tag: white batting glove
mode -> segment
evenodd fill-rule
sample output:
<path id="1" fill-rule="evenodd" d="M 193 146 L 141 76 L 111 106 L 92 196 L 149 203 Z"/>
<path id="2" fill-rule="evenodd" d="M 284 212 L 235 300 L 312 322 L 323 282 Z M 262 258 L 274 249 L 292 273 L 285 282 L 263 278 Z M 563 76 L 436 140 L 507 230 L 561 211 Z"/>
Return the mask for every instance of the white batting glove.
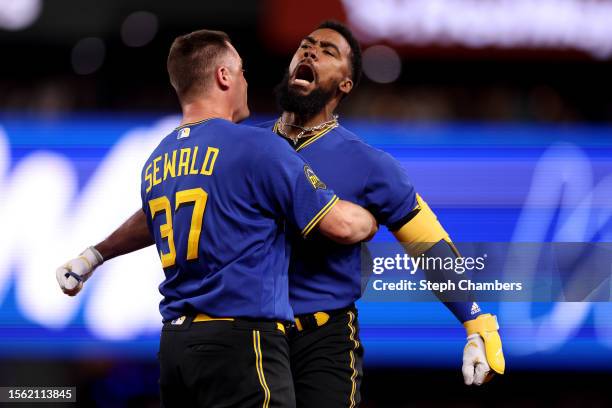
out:
<path id="1" fill-rule="evenodd" d="M 103 263 L 104 260 L 101 254 L 93 247 L 89 247 L 77 257 L 69 261 L 65 264 L 56 269 L 56 277 L 59 285 L 63 292 L 70 296 L 74 296 L 79 293 L 82 288 L 84 283 L 93 273 L 96 268 Z"/>
<path id="2" fill-rule="evenodd" d="M 466 385 L 475 385 L 479 386 L 491 379 L 496 374 L 503 374 L 505 370 L 505 361 L 502 348 L 501 339 L 498 332 L 499 328 L 496 317 L 490 314 L 483 314 L 474 319 L 464 323 L 468 334 L 467 343 L 464 349 L 462 370 L 464 381 Z"/>
<path id="3" fill-rule="evenodd" d="M 479 334 L 472 334 L 467 339 L 468 341 L 464 349 L 462 370 L 465 384 L 468 385 L 482 385 L 487 380 L 491 371 L 489 364 L 487 362 L 483 340 Z"/>

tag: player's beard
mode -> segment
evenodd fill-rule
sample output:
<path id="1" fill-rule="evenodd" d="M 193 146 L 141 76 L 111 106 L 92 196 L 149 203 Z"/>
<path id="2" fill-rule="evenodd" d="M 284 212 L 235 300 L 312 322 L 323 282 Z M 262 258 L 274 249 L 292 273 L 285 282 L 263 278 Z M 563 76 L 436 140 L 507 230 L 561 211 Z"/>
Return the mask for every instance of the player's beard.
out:
<path id="1" fill-rule="evenodd" d="M 274 90 L 278 106 L 284 111 L 291 112 L 301 117 L 311 117 L 322 111 L 334 94 L 335 87 L 331 87 L 327 90 L 320 87 L 316 88 L 306 95 L 301 95 L 289 86 L 289 75 L 287 71 L 280 83 L 276 86 Z"/>

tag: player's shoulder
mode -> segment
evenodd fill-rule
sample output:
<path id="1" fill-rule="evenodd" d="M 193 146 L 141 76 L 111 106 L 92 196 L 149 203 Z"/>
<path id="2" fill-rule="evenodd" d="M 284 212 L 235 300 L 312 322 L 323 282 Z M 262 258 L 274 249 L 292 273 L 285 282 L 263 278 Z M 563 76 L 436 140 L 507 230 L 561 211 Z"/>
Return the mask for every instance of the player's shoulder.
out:
<path id="1" fill-rule="evenodd" d="M 363 140 L 353 132 L 347 128 L 342 125 L 338 125 L 334 130 L 342 139 L 343 140 L 347 142 L 362 142 L 363 144 Z"/>
<path id="2" fill-rule="evenodd" d="M 341 125 L 334 129 L 334 131 L 337 135 L 337 141 L 342 144 L 343 151 L 351 152 L 350 154 L 356 155 L 363 159 L 380 160 L 389 155 L 387 153 L 369 144 L 352 131 Z"/>
<path id="3" fill-rule="evenodd" d="M 252 148 L 256 146 L 263 146 L 277 142 L 275 135 L 271 130 L 251 125 L 234 123 L 223 119 L 211 121 L 210 126 L 211 133 L 215 134 L 218 139 L 222 139 L 228 143 L 237 144 L 236 149 L 240 146 L 247 148 Z M 202 134 L 206 135 L 206 129 L 202 129 Z"/>
<path id="4" fill-rule="evenodd" d="M 248 150 L 254 159 L 260 159 L 276 157 L 282 159 L 288 155 L 291 156 L 297 155 L 286 140 L 275 133 L 269 128 L 257 127 L 250 125 L 244 125 L 240 124 L 235 127 L 241 135 L 239 142 L 241 143 L 242 148 Z"/>
<path id="5" fill-rule="evenodd" d="M 180 128 L 179 126 L 162 138 L 150 154 L 148 160 L 147 158 L 147 163 L 164 152 L 168 150 L 169 146 L 174 142 L 176 138 L 177 132 Z"/>
<path id="6" fill-rule="evenodd" d="M 236 124 L 236 131 L 243 135 L 248 137 L 248 141 L 255 144 L 278 145 L 283 146 L 287 144 L 282 142 L 278 135 L 273 132 L 271 127 L 269 128 L 257 125 Z"/>
<path id="7" fill-rule="evenodd" d="M 391 155 L 385 151 L 371 145 L 363 140 L 354 133 L 340 125 L 339 127 L 334 130 L 338 130 L 342 145 L 334 147 L 340 151 L 354 163 L 359 163 L 359 166 L 370 174 L 399 174 L 403 172 L 401 164 Z"/>
<path id="8" fill-rule="evenodd" d="M 277 121 L 277 119 L 274 119 L 265 121 L 261 122 L 258 122 L 253 125 L 255 127 L 272 130 L 274 127 Z"/>

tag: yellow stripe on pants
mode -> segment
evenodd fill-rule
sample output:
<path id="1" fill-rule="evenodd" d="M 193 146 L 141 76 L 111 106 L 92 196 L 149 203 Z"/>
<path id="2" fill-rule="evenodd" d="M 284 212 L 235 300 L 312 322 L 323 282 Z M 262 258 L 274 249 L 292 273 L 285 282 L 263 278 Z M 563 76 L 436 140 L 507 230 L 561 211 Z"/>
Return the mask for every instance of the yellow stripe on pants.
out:
<path id="1" fill-rule="evenodd" d="M 263 369 L 263 361 L 260 340 L 260 332 L 256 330 L 253 330 L 253 343 L 256 360 L 256 367 L 259 381 L 264 391 L 264 399 L 263 408 L 268 408 L 270 400 L 270 391 L 267 385 Z"/>
<path id="2" fill-rule="evenodd" d="M 355 403 L 356 383 L 357 371 L 355 368 L 355 357 L 354 352 L 359 346 L 359 342 L 354 338 L 356 330 L 353 324 L 355 317 L 353 312 L 349 310 L 348 314 L 349 318 L 348 326 L 350 330 L 350 334 L 349 338 L 354 344 L 353 350 L 350 350 L 350 368 L 352 369 L 351 382 L 352 385 L 350 397 L 349 403 L 350 402 L 349 408 L 355 407 Z"/>

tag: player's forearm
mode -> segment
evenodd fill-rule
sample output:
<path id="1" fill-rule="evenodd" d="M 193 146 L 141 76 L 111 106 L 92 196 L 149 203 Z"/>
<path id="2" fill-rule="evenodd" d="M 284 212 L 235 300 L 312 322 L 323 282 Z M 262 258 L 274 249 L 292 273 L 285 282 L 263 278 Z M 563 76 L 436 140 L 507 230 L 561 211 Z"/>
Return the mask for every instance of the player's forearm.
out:
<path id="1" fill-rule="evenodd" d="M 434 291 L 434 293 L 444 304 L 458 320 L 462 323 L 475 318 L 482 313 L 480 308 L 472 298 L 470 293 L 466 294 L 467 299 L 463 301 L 453 301 L 456 299 L 448 299 L 446 295 L 454 292 L 440 292 Z M 426 278 L 431 282 L 453 282 L 458 288 L 459 281 L 466 278 L 456 273 L 452 270 L 444 269 L 440 263 L 434 262 L 424 262 L 425 265 L 432 265 L 428 268 L 424 268 Z M 447 242 L 442 240 L 433 246 L 422 255 L 426 258 L 431 258 L 442 259 L 455 258 L 459 255 L 451 242 Z"/>
<path id="2" fill-rule="evenodd" d="M 355 204 L 343 200 L 339 200 L 325 217 L 319 222 L 319 229 L 322 234 L 338 243 L 347 244 L 352 244 L 371 239 L 378 230 L 378 226 L 375 218 L 369 211 Z"/>
<path id="3" fill-rule="evenodd" d="M 452 298 L 447 298 L 448 292 L 432 291 L 466 328 L 468 343 L 464 349 L 463 364 L 462 368 L 465 384 L 470 385 L 480 385 L 485 382 L 491 377 L 490 371 L 500 374 L 504 374 L 505 362 L 496 317 L 489 314 L 483 314 L 477 303 L 467 299 L 461 298 L 462 302 Z M 393 233 L 398 241 L 402 243 L 407 252 L 413 257 L 423 256 L 427 258 L 454 258 L 460 256 L 449 236 L 427 204 L 421 197 L 417 194 L 417 205 L 414 211 L 415 215 L 399 229 Z M 439 282 L 451 281 L 455 283 L 455 287 L 459 287 L 458 282 L 462 277 L 453 270 L 447 270 L 438 262 L 424 262 L 423 265 L 430 265 L 424 271 L 428 281 Z"/>
<path id="4" fill-rule="evenodd" d="M 460 255 L 452 243 L 448 234 L 438 220 L 436 216 L 421 196 L 417 194 L 417 212 L 414 217 L 398 230 L 393 232 L 397 240 L 401 242 L 408 253 L 413 257 L 424 256 L 428 258 L 456 258 Z M 481 314 L 480 309 L 471 301 L 456 302 L 446 298 L 445 294 L 434 291 L 436 295 L 461 323 L 474 318 Z M 434 282 L 442 282 L 451 281 L 457 284 L 462 277 L 452 271 L 435 268 L 440 263 L 432 262 L 433 268 L 423 269 L 428 280 Z"/>
<path id="5" fill-rule="evenodd" d="M 104 240 L 96 245 L 95 248 L 101 254 L 105 261 L 126 254 L 136 251 L 154 244 L 154 240 L 149 231 L 146 220 L 146 216 L 143 211 L 139 209 L 127 220 Z"/>

